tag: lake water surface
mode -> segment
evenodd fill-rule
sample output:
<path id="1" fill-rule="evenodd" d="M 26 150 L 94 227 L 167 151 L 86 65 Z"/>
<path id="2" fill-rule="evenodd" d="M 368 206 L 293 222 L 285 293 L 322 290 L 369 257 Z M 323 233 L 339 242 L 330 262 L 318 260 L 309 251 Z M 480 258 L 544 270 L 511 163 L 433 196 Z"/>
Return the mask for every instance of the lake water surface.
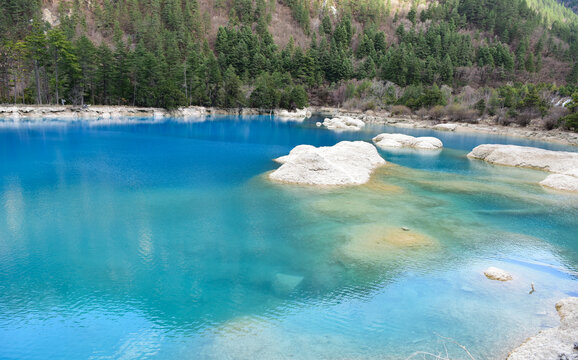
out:
<path id="1" fill-rule="evenodd" d="M 464 345 L 478 359 L 501 359 L 528 336 L 559 323 L 553 305 L 561 298 L 578 295 L 578 196 L 546 190 L 536 184 L 547 175 L 543 172 L 494 166 L 465 158 L 468 151 L 481 143 L 507 143 L 573 151 L 577 148 L 483 134 L 462 134 L 371 126 L 360 132 L 337 133 L 315 127 L 315 119 L 301 123 L 276 121 L 268 117 L 219 117 L 202 122 L 146 121 L 109 125 L 51 123 L 0 127 L 0 359 L 404 359 L 418 351 L 467 358 L 454 341 Z M 389 164 L 377 171 L 368 185 L 326 189 L 270 183 L 264 175 L 278 166 L 271 159 L 287 154 L 296 144 L 332 145 L 342 140 L 369 140 L 381 131 L 437 136 L 446 144 L 442 152 L 379 151 Z M 364 240 L 398 232 L 406 226 L 415 237 L 375 247 Z M 510 271 L 516 279 L 506 283 L 487 280 L 481 272 L 491 265 Z M 537 290 L 529 295 L 532 282 Z"/>

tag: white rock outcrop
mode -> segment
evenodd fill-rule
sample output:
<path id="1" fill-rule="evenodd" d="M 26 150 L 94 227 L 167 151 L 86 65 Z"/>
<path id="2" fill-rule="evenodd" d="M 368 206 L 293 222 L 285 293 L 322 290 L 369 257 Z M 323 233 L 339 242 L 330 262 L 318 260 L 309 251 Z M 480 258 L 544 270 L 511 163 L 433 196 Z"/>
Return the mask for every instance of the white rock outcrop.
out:
<path id="1" fill-rule="evenodd" d="M 379 155 L 374 145 L 362 141 L 343 141 L 331 147 L 316 147 L 309 145 L 300 145 L 296 147 L 286 156 L 281 157 L 275 160 L 283 165 L 268 175 L 271 180 L 288 183 L 316 185 L 359 185 L 368 182 L 374 169 L 385 164 L 385 160 Z"/>
<path id="2" fill-rule="evenodd" d="M 302 121 L 311 116 L 311 112 L 307 111 L 309 110 L 305 108 L 303 109 L 297 109 L 293 111 L 289 111 L 284 109 L 275 111 L 275 116 L 281 119 L 290 120 Z"/>
<path id="3" fill-rule="evenodd" d="M 443 143 L 438 139 L 434 137 L 415 137 L 403 134 L 397 134 L 383 133 L 378 135 L 372 139 L 375 144 L 379 147 L 384 148 L 394 148 L 409 147 L 419 149 L 435 150 L 443 148 Z"/>
<path id="4" fill-rule="evenodd" d="M 57 15 L 56 17 L 49 9 L 45 8 L 42 11 L 42 20 L 49 23 L 52 27 L 54 27 L 60 25 L 60 21 Z"/>
<path id="5" fill-rule="evenodd" d="M 538 148 L 510 145 L 486 144 L 475 147 L 467 156 L 470 158 L 483 160 L 492 164 L 535 169 L 551 172 L 555 174 L 549 176 L 539 184 L 559 190 L 570 191 L 578 191 L 578 152 L 569 152 L 546 150 Z"/>
<path id="6" fill-rule="evenodd" d="M 507 272 L 504 270 L 494 267 L 489 267 L 488 269 L 484 270 L 484 274 L 487 278 L 491 280 L 504 281 L 508 281 L 513 279 L 512 275 Z"/>
<path id="7" fill-rule="evenodd" d="M 330 118 L 325 118 L 321 125 L 331 130 L 344 130 L 357 131 L 365 126 L 365 122 L 359 119 L 354 118 L 345 116 L 340 117 Z"/>
<path id="8" fill-rule="evenodd" d="M 578 356 L 578 352 L 575 348 L 575 344 L 578 339 L 578 297 L 571 297 L 559 301 L 556 305 L 556 309 L 560 318 L 560 326 L 542 331 L 535 336 L 528 339 L 521 345 L 510 353 L 507 360 L 526 360 L 530 359 L 537 360 L 564 359 L 574 359 Z"/>
<path id="9" fill-rule="evenodd" d="M 437 130 L 446 131 L 450 131 L 452 132 L 456 130 L 458 126 L 458 124 L 450 123 L 441 123 L 443 124 L 438 124 L 433 126 L 433 129 Z"/>
<path id="10" fill-rule="evenodd" d="M 183 107 L 179 108 L 177 114 L 175 114 L 180 116 L 178 117 L 182 117 L 185 121 L 196 120 L 203 117 L 208 114 L 207 113 L 207 109 L 205 107 L 195 106 L 192 106 L 188 107 Z"/>
<path id="11" fill-rule="evenodd" d="M 468 155 L 468 157 L 483 160 L 490 163 L 509 166 L 531 168 L 562 174 L 573 176 L 578 176 L 578 152 L 568 152 L 547 150 L 538 148 L 512 145 L 485 144 L 475 147 Z"/>

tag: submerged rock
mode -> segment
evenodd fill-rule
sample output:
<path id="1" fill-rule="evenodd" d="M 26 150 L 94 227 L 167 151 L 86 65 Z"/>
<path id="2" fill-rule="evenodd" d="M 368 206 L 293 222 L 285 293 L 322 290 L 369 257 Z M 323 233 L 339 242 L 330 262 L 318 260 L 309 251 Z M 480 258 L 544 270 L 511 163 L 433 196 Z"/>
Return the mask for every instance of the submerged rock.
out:
<path id="1" fill-rule="evenodd" d="M 538 184 L 543 186 L 559 190 L 578 192 L 578 177 L 571 176 L 567 175 L 557 174 L 551 174 Z"/>
<path id="2" fill-rule="evenodd" d="M 281 273 L 276 273 L 272 286 L 275 293 L 280 296 L 287 296 L 300 285 L 304 278 L 303 276 L 292 275 Z"/>
<path id="3" fill-rule="evenodd" d="M 507 360 L 524 360 L 531 359 L 538 360 L 561 359 L 575 359 L 578 354 L 575 347 L 575 343 L 578 339 L 578 297 L 571 297 L 559 301 L 556 305 L 556 309 L 560 318 L 560 326 L 542 331 L 535 336 L 529 338 L 521 345 L 510 353 Z"/>
<path id="4" fill-rule="evenodd" d="M 507 272 L 504 270 L 498 268 L 492 267 L 490 267 L 484 271 L 484 275 L 489 279 L 491 280 L 504 281 L 508 281 L 513 279 L 512 275 Z"/>
<path id="5" fill-rule="evenodd" d="M 328 129 L 333 130 L 349 130 L 356 131 L 361 129 L 366 124 L 361 120 L 350 117 L 344 116 L 342 117 L 328 118 L 324 119 L 323 123 L 320 124 Z"/>
<path id="6" fill-rule="evenodd" d="M 438 139 L 434 137 L 415 137 L 403 134 L 395 134 L 383 133 L 373 138 L 373 142 L 378 146 L 382 148 L 394 148 L 409 147 L 419 149 L 435 150 L 443 148 L 443 143 Z"/>
<path id="7" fill-rule="evenodd" d="M 341 250 L 342 254 L 347 258 L 357 261 L 368 262 L 374 262 L 389 261 L 400 257 L 405 252 L 409 251 L 408 255 L 415 256 L 415 251 L 430 249 L 434 247 L 436 243 L 432 238 L 424 234 L 395 227 L 385 226 L 381 224 L 367 224 L 352 227 L 349 236 L 349 241 L 342 246 Z"/>
<path id="8" fill-rule="evenodd" d="M 538 148 L 510 145 L 486 144 L 474 148 L 467 156 L 470 158 L 483 160 L 492 164 L 535 169 L 551 172 L 557 174 L 549 176 L 539 184 L 559 190 L 572 191 L 578 191 L 578 153 L 546 150 Z"/>
<path id="9" fill-rule="evenodd" d="M 333 146 L 316 148 L 310 145 L 300 145 L 296 147 L 286 156 L 274 160 L 284 165 L 268 175 L 270 179 L 282 182 L 299 184 L 322 185 L 359 185 L 368 182 L 374 169 L 386 163 L 384 159 L 379 155 L 374 145 L 361 141 L 350 142 L 343 141 Z"/>

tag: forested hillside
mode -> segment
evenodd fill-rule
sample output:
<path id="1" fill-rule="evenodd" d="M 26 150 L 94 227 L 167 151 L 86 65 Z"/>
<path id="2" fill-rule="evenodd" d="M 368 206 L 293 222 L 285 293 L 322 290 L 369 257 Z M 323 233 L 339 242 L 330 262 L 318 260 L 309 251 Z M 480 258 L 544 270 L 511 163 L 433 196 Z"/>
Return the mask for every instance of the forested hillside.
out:
<path id="1" fill-rule="evenodd" d="M 531 8 L 538 12 L 538 13 L 544 17 L 545 22 L 549 25 L 556 21 L 563 23 L 569 23 L 574 22 L 575 24 L 578 20 L 574 11 L 569 6 L 571 2 L 577 0 L 568 0 L 568 4 L 564 4 L 562 0 L 526 0 Z"/>
<path id="2" fill-rule="evenodd" d="M 549 0 L 450 0 L 420 3 L 374 0 L 353 1 L 287 0 L 128 0 L 124 1 L 102 0 L 5 0 L 0 3 L 0 102 L 32 103 L 103 104 L 173 107 L 191 105 L 224 107 L 295 108 L 309 104 L 357 107 L 364 110 L 402 105 L 414 110 L 445 107 L 448 116 L 460 119 L 488 113 L 506 122 L 550 114 L 552 97 L 571 95 L 578 80 L 578 20 L 568 9 L 553 7 Z"/>

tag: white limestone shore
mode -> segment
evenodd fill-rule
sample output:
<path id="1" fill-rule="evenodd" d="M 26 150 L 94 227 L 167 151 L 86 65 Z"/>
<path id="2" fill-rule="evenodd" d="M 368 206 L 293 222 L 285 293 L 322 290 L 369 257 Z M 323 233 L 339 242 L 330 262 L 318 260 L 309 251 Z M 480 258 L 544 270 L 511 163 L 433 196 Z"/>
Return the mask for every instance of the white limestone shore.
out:
<path id="1" fill-rule="evenodd" d="M 463 122 L 455 123 L 446 123 L 438 121 L 422 119 L 414 115 L 398 116 L 394 116 L 390 112 L 383 110 L 374 111 L 370 110 L 364 112 L 360 111 L 325 107 L 312 107 L 311 110 L 313 114 L 325 117 L 334 117 L 347 116 L 359 119 L 367 124 L 384 125 L 403 128 L 413 128 L 432 129 L 440 131 L 449 131 L 461 133 L 480 133 L 532 139 L 563 144 L 578 146 L 578 133 L 576 133 L 559 129 L 547 130 L 542 129 L 539 125 L 531 125 L 526 127 L 506 126 L 498 125 L 491 119 L 482 118 L 474 123 L 467 123 Z"/>
<path id="2" fill-rule="evenodd" d="M 437 150 L 443 147 L 442 141 L 434 137 L 415 137 L 403 134 L 398 134 L 382 133 L 372 139 L 377 146 L 381 148 L 395 148 L 408 147 L 417 149 L 432 150 Z"/>
<path id="3" fill-rule="evenodd" d="M 283 165 L 268 175 L 271 180 L 285 183 L 315 185 L 359 185 L 368 182 L 372 173 L 376 168 L 385 164 L 385 160 L 379 155 L 374 145 L 361 141 L 343 141 L 331 147 L 316 147 L 309 145 L 298 145 L 287 155 L 274 160 Z"/>
<path id="4" fill-rule="evenodd" d="M 126 106 L 83 106 L 35 105 L 0 105 L 0 122 L 18 123 L 25 122 L 36 122 L 48 120 L 55 120 L 67 122 L 86 120 L 93 121 L 105 121 L 120 122 L 124 119 L 139 118 L 152 118 L 157 121 L 167 118 L 175 118 L 187 121 L 196 121 L 210 115 L 256 115 L 263 114 L 274 115 L 280 119 L 302 121 L 312 115 L 308 109 L 298 109 L 294 111 L 280 110 L 268 111 L 250 108 L 238 109 L 221 109 L 198 106 L 182 107 L 172 110 L 157 108 Z"/>
<path id="5" fill-rule="evenodd" d="M 467 155 L 469 158 L 483 160 L 489 163 L 500 165 L 536 169 L 554 173 L 539 183 L 543 186 L 564 191 L 578 191 L 578 153 L 546 150 L 538 148 L 510 145 L 485 144 L 476 147 Z"/>
<path id="6" fill-rule="evenodd" d="M 283 110 L 274 111 L 270 110 L 249 108 L 221 109 L 206 107 L 184 107 L 169 111 L 164 109 L 127 106 L 90 106 L 83 108 L 76 106 L 42 105 L 0 105 L 0 122 L 10 122 L 15 123 L 23 120 L 31 122 L 47 119 L 55 119 L 66 121 L 82 120 L 86 119 L 95 120 L 119 119 L 127 117 L 152 117 L 156 115 L 157 120 L 168 117 L 190 120 L 199 120 L 197 116 L 210 115 L 274 115 L 284 119 L 300 120 L 301 116 L 287 112 L 287 118 Z M 404 128 L 426 128 L 443 131 L 496 134 L 578 146 L 578 133 L 571 132 L 558 129 L 547 131 L 534 126 L 524 127 L 503 126 L 492 123 L 487 119 L 481 119 L 479 123 L 440 123 L 435 121 L 420 119 L 413 116 L 394 116 L 386 111 L 368 111 L 364 112 L 343 109 L 323 107 L 309 107 L 306 111 L 307 116 L 311 114 L 330 118 L 341 117 L 348 117 L 366 124 L 385 125 Z"/>
<path id="7" fill-rule="evenodd" d="M 522 344 L 511 352 L 508 356 L 507 360 L 529 360 L 527 359 L 540 360 L 563 359 L 569 360 L 578 358 L 578 349 L 576 349 L 576 341 L 578 341 L 578 297 L 570 297 L 559 301 L 556 305 L 556 309 L 560 318 L 560 326 L 542 331 L 535 336 L 529 338 Z"/>

